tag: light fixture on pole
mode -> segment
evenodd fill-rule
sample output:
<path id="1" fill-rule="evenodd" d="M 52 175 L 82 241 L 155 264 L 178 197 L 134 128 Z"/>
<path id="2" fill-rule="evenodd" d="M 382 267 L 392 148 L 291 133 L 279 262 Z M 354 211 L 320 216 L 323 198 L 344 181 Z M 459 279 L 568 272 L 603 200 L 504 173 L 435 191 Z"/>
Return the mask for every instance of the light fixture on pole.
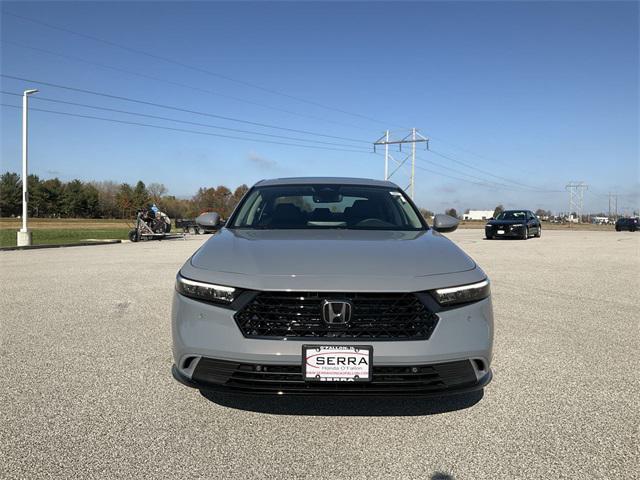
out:
<path id="1" fill-rule="evenodd" d="M 37 93 L 37 89 L 24 90 L 23 97 L 23 117 L 22 154 L 22 227 L 17 234 L 17 246 L 29 246 L 32 242 L 32 235 L 28 228 L 28 145 L 28 99 L 29 95 Z"/>

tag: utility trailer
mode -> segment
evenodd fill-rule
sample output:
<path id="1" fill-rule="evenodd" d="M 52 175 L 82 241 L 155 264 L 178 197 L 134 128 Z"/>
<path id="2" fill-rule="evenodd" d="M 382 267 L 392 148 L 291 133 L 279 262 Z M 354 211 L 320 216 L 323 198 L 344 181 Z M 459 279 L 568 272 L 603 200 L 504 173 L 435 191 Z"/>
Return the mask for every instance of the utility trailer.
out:
<path id="1" fill-rule="evenodd" d="M 196 219 L 176 219 L 175 224 L 177 229 L 182 229 L 183 233 L 188 233 L 193 235 L 200 234 L 205 234 L 205 229 L 197 224 Z"/>
<path id="2" fill-rule="evenodd" d="M 225 224 L 220 218 L 219 214 L 212 212 L 206 212 L 193 219 L 176 219 L 176 229 L 182 229 L 183 233 L 188 233 L 193 235 L 198 234 L 215 233 Z"/>

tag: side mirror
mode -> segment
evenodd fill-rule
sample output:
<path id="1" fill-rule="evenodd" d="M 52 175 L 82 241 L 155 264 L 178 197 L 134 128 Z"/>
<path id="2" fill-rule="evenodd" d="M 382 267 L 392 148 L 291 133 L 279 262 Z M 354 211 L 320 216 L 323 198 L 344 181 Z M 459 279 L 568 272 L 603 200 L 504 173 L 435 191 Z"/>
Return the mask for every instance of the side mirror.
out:
<path id="1" fill-rule="evenodd" d="M 451 216 L 442 214 L 436 214 L 434 219 L 433 227 L 436 231 L 444 233 L 451 232 L 457 229 L 459 224 L 459 220 Z"/>
<path id="2" fill-rule="evenodd" d="M 198 225 L 207 228 L 217 228 L 221 225 L 220 215 L 214 212 L 210 212 L 208 213 L 204 213 L 198 216 L 195 221 Z"/>

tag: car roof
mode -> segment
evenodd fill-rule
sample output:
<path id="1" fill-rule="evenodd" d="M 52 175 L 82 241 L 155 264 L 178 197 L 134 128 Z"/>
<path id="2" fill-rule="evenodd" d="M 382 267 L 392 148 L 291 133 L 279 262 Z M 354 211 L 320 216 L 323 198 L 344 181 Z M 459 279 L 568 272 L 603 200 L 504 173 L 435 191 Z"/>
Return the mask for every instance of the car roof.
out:
<path id="1" fill-rule="evenodd" d="M 257 186 L 273 186 L 320 184 L 350 185 L 371 186 L 375 186 L 395 188 L 399 188 L 397 185 L 389 181 L 361 178 L 339 177 L 292 177 L 288 178 L 281 178 L 261 180 L 254 185 Z"/>

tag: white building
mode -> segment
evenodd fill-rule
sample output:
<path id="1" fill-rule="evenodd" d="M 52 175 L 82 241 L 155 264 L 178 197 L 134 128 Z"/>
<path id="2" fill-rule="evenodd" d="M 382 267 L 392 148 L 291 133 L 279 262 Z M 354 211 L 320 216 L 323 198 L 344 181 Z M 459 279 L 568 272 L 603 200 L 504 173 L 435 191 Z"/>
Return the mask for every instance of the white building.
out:
<path id="1" fill-rule="evenodd" d="M 485 211 L 483 210 L 469 210 L 468 213 L 463 214 L 463 220 L 486 220 L 493 217 L 494 210 Z"/>

